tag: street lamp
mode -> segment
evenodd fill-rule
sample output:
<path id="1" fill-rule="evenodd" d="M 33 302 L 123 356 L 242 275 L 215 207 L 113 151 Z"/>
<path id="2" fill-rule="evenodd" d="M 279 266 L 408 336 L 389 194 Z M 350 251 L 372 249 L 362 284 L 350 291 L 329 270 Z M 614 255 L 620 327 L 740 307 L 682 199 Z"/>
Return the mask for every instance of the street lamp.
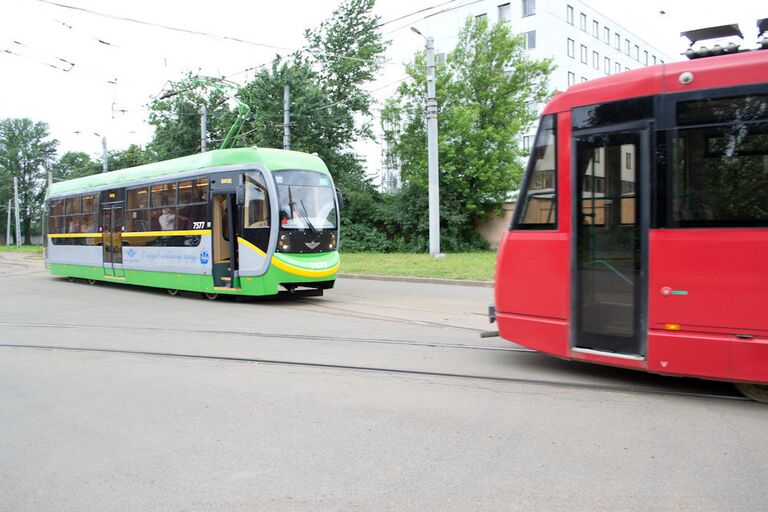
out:
<path id="1" fill-rule="evenodd" d="M 437 104 L 435 88 L 435 75 L 436 71 L 434 59 L 434 39 L 423 35 L 416 27 L 409 27 L 412 31 L 425 39 L 426 43 L 426 71 L 427 89 L 426 112 L 427 126 L 428 160 L 429 206 L 429 246 L 430 254 L 435 257 L 442 257 L 440 249 L 439 187 L 438 160 L 438 136 L 437 113 Z"/>

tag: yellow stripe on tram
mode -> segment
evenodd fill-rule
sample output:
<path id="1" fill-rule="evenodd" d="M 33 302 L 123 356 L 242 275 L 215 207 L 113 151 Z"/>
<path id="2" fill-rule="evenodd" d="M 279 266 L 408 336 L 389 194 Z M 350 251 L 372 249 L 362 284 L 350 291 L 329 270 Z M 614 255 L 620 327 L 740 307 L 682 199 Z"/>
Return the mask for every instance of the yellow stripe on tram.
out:
<path id="1" fill-rule="evenodd" d="M 174 231 L 170 230 L 168 231 L 153 231 L 131 232 L 126 232 L 122 233 L 122 237 L 130 238 L 139 237 L 148 237 L 155 236 L 153 237 L 170 236 L 195 236 L 210 235 L 212 230 L 180 230 Z"/>
<path id="2" fill-rule="evenodd" d="M 96 237 L 100 237 L 103 235 L 97 232 L 95 233 L 80 233 L 58 234 L 48 234 L 48 239 L 59 238 L 81 238 Z"/>
<path id="3" fill-rule="evenodd" d="M 177 231 L 154 231 L 132 232 L 114 232 L 111 234 L 115 235 L 119 234 L 123 237 L 127 238 L 146 237 L 173 236 L 193 236 L 210 235 L 212 230 L 179 230 Z M 48 234 L 48 239 L 59 238 L 76 238 L 99 237 L 103 236 L 105 234 L 96 232 L 94 233 L 78 233 L 56 234 Z"/>
<path id="4" fill-rule="evenodd" d="M 273 256 L 271 262 L 274 265 L 278 268 L 288 273 L 302 277 L 317 278 L 327 277 L 337 272 L 340 264 L 338 263 L 329 269 L 317 270 L 304 269 L 287 263 Z M 266 257 L 266 253 L 245 239 L 238 237 L 238 242 L 253 250 L 263 257 Z"/>

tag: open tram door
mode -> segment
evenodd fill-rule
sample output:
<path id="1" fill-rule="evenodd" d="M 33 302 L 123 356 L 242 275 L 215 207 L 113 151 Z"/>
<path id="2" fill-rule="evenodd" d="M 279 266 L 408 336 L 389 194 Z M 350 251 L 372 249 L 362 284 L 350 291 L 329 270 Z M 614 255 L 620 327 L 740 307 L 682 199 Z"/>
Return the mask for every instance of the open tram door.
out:
<path id="1" fill-rule="evenodd" d="M 241 175 L 236 174 L 216 175 L 211 184 L 212 270 L 214 288 L 231 290 L 239 288 L 239 273 L 237 237 L 240 231 L 238 224 L 239 220 L 238 202 L 237 198 Z"/>
<path id="2" fill-rule="evenodd" d="M 649 216 L 649 204 L 646 184 L 649 178 L 649 162 L 648 155 L 650 130 L 647 125 L 629 127 L 621 127 L 620 131 L 607 131 L 606 127 L 575 132 L 574 142 L 575 158 L 574 200 L 573 287 L 573 308 L 572 345 L 574 350 L 604 352 L 640 359 L 646 356 L 647 325 L 644 320 L 647 307 L 647 267 Z"/>
<path id="3" fill-rule="evenodd" d="M 105 277 L 109 278 L 124 279 L 122 252 L 122 235 L 124 227 L 124 203 L 120 191 L 107 191 L 101 193 L 100 228 L 102 237 L 103 267 Z"/>

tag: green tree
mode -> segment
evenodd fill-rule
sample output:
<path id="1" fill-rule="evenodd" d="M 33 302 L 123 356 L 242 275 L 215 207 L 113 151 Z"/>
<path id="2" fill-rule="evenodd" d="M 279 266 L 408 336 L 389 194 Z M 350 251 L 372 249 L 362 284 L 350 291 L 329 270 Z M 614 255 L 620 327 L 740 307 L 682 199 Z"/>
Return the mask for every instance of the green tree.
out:
<path id="1" fill-rule="evenodd" d="M 118 170 L 130 167 L 134 167 L 142 164 L 149 163 L 148 157 L 143 149 L 139 146 L 135 144 L 131 144 L 126 150 L 110 151 L 108 155 L 108 170 L 111 171 Z"/>
<path id="2" fill-rule="evenodd" d="M 51 168 L 54 161 L 58 141 L 49 138 L 49 129 L 47 123 L 35 122 L 26 118 L 7 118 L 0 121 L 0 170 L 2 197 L 6 201 L 13 193 L 13 177 L 17 178 L 18 182 L 20 216 L 25 244 L 30 244 L 33 221 L 40 218 L 47 179 L 47 173 Z M 39 228 L 39 224 L 35 224 L 35 229 Z"/>
<path id="3" fill-rule="evenodd" d="M 389 43 L 383 40 L 381 33 L 377 29 L 381 19 L 371 13 L 375 0 L 343 0 L 329 19 L 321 23 L 319 28 L 305 31 L 305 37 L 308 43 L 307 51 L 318 69 L 320 83 L 329 94 L 332 103 L 324 108 L 323 114 L 329 114 L 336 119 L 338 134 L 347 143 L 358 137 L 371 137 L 370 125 L 365 122 L 356 127 L 355 116 L 359 114 L 366 120 L 370 119 L 371 95 L 362 88 L 367 83 L 372 81 L 384 62 L 383 55 Z"/>
<path id="4" fill-rule="evenodd" d="M 102 168 L 99 162 L 95 161 L 87 154 L 83 152 L 74 152 L 70 151 L 63 154 L 52 166 L 52 176 L 54 182 L 63 181 L 94 174 L 101 172 Z"/>
<path id="5" fill-rule="evenodd" d="M 531 105 L 545 100 L 549 96 L 547 80 L 553 68 L 550 60 L 533 61 L 526 56 L 522 37 L 513 35 L 503 22 L 490 28 L 486 20 L 469 18 L 460 34 L 456 48 L 448 55 L 444 66 L 438 66 L 436 76 L 436 91 L 438 100 L 439 166 L 441 205 L 441 239 L 446 250 L 458 250 L 483 244 L 473 228 L 477 221 L 493 212 L 499 211 L 509 192 L 519 187 L 523 169 L 522 163 L 524 154 L 518 143 L 522 134 L 537 116 Z M 428 187 L 426 139 L 424 116 L 426 81 L 425 55 L 422 51 L 406 69 L 411 79 L 400 86 L 396 95 L 388 100 L 382 114 L 382 124 L 389 150 L 401 166 L 401 176 L 408 193 L 425 201 L 411 213 L 418 217 L 427 216 L 426 191 Z M 422 247 L 428 234 L 425 223 L 420 220 L 413 225 L 419 240 L 412 245 Z M 421 189 L 424 193 L 416 194 L 410 187 Z"/>
<path id="6" fill-rule="evenodd" d="M 145 162 L 164 160 L 194 154 L 200 151 L 201 113 L 204 107 L 207 113 L 207 131 L 209 139 L 208 149 L 217 149 L 237 115 L 228 107 L 229 97 L 216 88 L 209 87 L 197 77 L 188 72 L 185 77 L 177 82 L 171 82 L 166 92 L 151 101 L 149 108 L 149 123 L 155 127 L 155 134 L 146 149 Z"/>

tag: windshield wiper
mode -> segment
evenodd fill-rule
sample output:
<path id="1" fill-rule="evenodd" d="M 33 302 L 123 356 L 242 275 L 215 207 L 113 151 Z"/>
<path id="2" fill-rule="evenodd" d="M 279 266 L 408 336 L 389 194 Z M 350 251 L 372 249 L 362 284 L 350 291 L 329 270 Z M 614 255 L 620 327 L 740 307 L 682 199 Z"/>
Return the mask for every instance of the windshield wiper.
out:
<path id="1" fill-rule="evenodd" d="M 302 219 L 307 225 L 313 234 L 317 234 L 317 230 L 310 221 L 305 209 L 303 201 L 294 201 L 292 197 L 292 188 L 290 185 L 288 188 L 288 196 L 289 206 L 293 209 L 298 212 Z"/>

